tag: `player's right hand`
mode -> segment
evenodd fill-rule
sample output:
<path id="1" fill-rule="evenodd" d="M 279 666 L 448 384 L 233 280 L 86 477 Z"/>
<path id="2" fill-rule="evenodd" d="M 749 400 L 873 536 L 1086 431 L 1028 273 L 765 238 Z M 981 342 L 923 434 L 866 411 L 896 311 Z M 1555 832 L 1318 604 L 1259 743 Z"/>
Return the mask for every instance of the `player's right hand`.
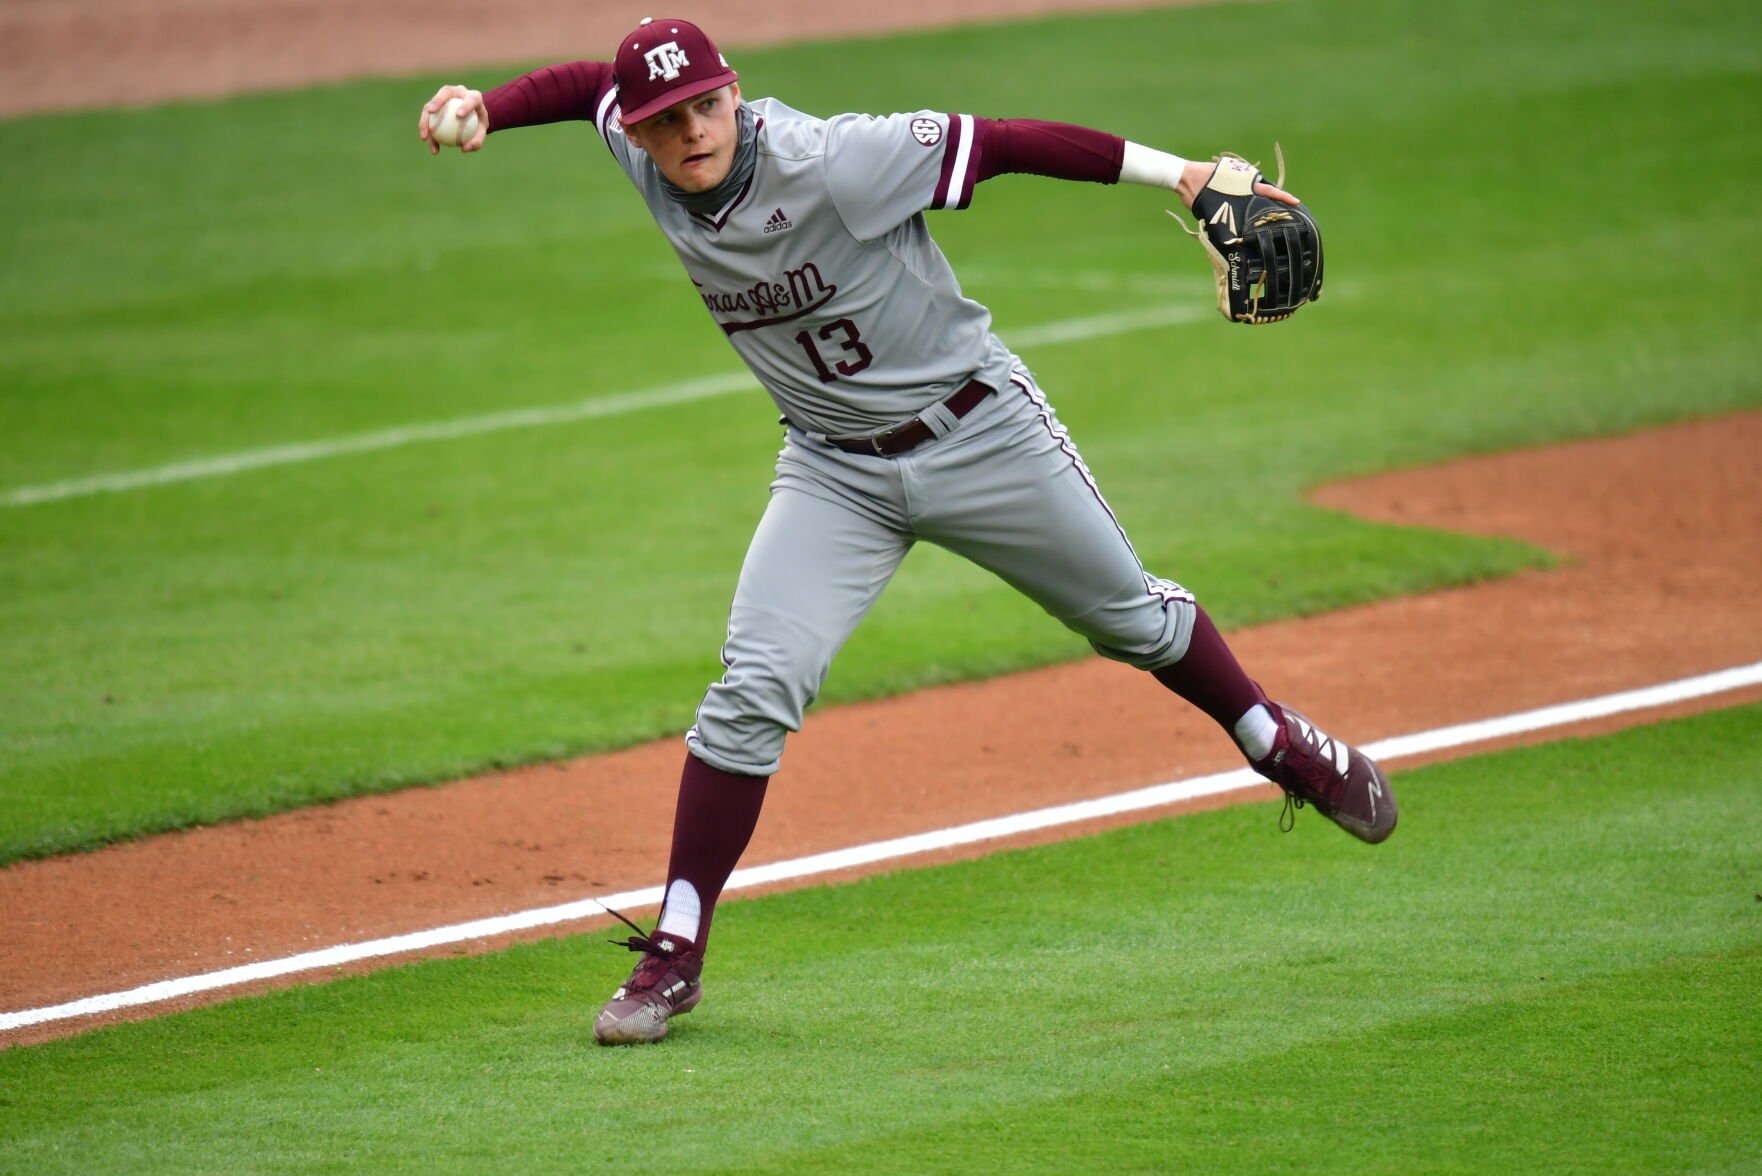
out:
<path id="1" fill-rule="evenodd" d="M 451 99 L 456 97 L 465 100 L 468 106 L 474 107 L 479 119 L 479 130 L 475 136 L 461 145 L 460 149 L 465 152 L 481 150 L 489 129 L 489 117 L 482 92 L 462 85 L 443 85 L 423 107 L 419 115 L 419 138 L 427 144 L 432 156 L 439 153 L 440 145 L 431 138 L 429 128 L 429 116 L 438 111 Z"/>

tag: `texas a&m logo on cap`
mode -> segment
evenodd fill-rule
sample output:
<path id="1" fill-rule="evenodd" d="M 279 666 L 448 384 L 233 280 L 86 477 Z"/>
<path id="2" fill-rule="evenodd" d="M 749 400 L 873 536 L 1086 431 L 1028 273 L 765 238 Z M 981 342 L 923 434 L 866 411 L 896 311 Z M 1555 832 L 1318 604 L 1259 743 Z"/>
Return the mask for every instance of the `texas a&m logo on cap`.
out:
<path id="1" fill-rule="evenodd" d="M 643 56 L 649 67 L 648 80 L 660 79 L 670 81 L 680 77 L 681 68 L 690 65 L 689 58 L 676 42 L 670 41 L 646 52 Z"/>

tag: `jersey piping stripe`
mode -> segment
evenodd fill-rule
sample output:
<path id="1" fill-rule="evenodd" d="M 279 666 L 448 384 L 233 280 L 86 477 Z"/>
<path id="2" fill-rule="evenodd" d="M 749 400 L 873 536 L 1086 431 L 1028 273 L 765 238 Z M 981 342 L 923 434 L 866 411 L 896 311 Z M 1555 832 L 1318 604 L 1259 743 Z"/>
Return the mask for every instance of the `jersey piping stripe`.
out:
<path id="1" fill-rule="evenodd" d="M 938 181 L 929 206 L 933 209 L 946 209 L 964 205 L 960 200 L 960 194 L 967 186 L 964 174 L 970 152 L 971 136 L 968 117 L 951 113 L 948 117 L 948 133 Z"/>
<path id="2" fill-rule="evenodd" d="M 699 224 L 715 231 L 720 231 L 725 225 L 728 219 L 745 198 L 752 187 L 752 180 L 750 177 L 733 198 L 720 210 L 714 214 L 706 214 L 693 211 L 689 214 Z"/>
<path id="3" fill-rule="evenodd" d="M 595 117 L 596 126 L 610 151 L 612 147 L 609 129 L 610 115 L 616 105 L 619 91 L 616 85 L 610 87 L 600 102 Z"/>
<path id="4" fill-rule="evenodd" d="M 973 192 L 972 166 L 975 161 L 972 149 L 978 131 L 970 115 L 956 115 L 952 117 L 962 121 L 964 132 L 960 137 L 954 168 L 948 206 L 960 210 L 967 209 Z"/>

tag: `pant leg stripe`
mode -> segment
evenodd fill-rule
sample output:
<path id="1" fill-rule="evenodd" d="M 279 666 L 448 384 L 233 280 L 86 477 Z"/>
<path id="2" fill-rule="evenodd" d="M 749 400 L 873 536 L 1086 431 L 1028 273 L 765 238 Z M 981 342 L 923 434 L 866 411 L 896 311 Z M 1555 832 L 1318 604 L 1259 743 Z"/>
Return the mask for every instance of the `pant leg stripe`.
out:
<path id="1" fill-rule="evenodd" d="M 1010 382 L 1024 393 L 1035 406 L 1044 427 L 1070 460 L 1110 519 L 1140 567 L 1148 594 L 1167 604 L 1175 602 L 1194 603 L 1196 597 L 1176 583 L 1152 576 L 1144 567 L 1123 527 L 1100 491 L 1097 483 L 1063 427 L 1055 424 L 1050 406 L 1029 377 L 1019 369 L 1010 376 Z"/>

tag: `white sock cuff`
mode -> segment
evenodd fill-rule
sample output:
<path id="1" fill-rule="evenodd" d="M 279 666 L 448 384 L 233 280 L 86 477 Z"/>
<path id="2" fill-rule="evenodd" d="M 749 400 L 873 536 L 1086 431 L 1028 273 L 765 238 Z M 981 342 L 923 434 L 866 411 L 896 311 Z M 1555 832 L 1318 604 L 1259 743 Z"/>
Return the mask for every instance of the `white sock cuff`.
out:
<path id="1" fill-rule="evenodd" d="M 685 879 L 676 879 L 668 885 L 662 915 L 656 930 L 656 935 L 676 935 L 696 943 L 701 921 L 701 897 L 693 885 Z"/>
<path id="2" fill-rule="evenodd" d="M 1265 704 L 1257 704 L 1240 717 L 1232 729 L 1234 737 L 1246 756 L 1252 761 L 1263 760 L 1272 752 L 1279 728 Z"/>

